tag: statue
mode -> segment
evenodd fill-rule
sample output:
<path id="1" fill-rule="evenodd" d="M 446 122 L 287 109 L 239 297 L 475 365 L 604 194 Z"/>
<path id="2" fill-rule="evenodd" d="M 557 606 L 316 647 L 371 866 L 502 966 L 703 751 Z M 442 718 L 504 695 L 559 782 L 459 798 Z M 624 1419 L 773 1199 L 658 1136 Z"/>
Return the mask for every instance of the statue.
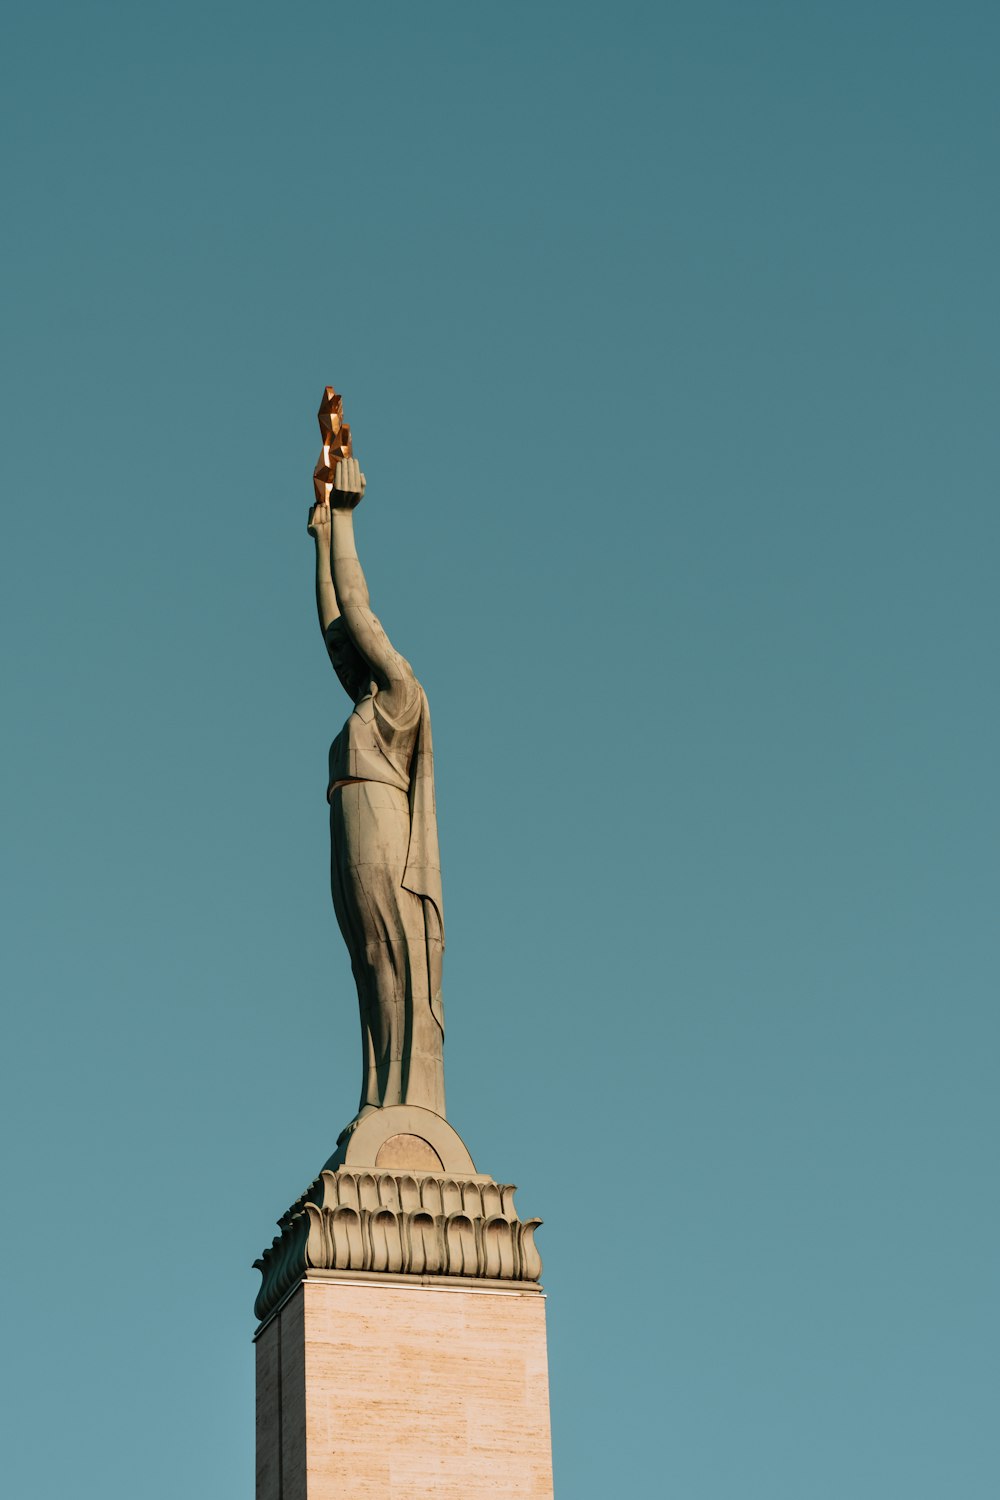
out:
<path id="1" fill-rule="evenodd" d="M 451 1288 L 499 1286 L 522 1293 L 536 1290 L 542 1266 L 534 1238 L 539 1219 L 520 1220 L 511 1186 L 478 1171 L 468 1147 L 445 1116 L 441 974 L 444 942 L 430 719 L 426 697 L 408 661 L 395 650 L 373 610 L 354 542 L 353 512 L 366 491 L 338 394 L 328 386 L 319 413 L 324 448 L 314 473 L 315 498 L 307 525 L 316 545 L 316 598 L 321 630 L 335 672 L 352 701 L 352 712 L 330 748 L 328 794 L 330 810 L 332 895 L 337 921 L 349 952 L 358 994 L 362 1040 L 362 1085 L 359 1112 L 342 1132 L 325 1164 L 279 1222 L 279 1234 L 255 1263 L 263 1275 L 255 1310 L 262 1321 L 260 1337 L 293 1306 L 300 1282 L 318 1278 L 324 1298 L 335 1293 L 337 1277 L 386 1275 L 426 1283 L 446 1279 Z M 281 1448 L 281 1412 L 301 1412 L 300 1385 L 284 1387 L 271 1374 L 284 1368 L 281 1352 L 264 1357 L 258 1400 L 267 1420 L 258 1423 L 272 1493 L 274 1432 Z M 498 1371 L 512 1346 L 501 1338 Z M 527 1324 L 516 1314 L 518 1349 Z M 517 1493 L 537 1493 L 534 1477 Z"/>
<path id="2" fill-rule="evenodd" d="M 314 474 L 315 500 L 307 527 L 316 544 L 316 599 L 319 621 L 331 664 L 354 707 L 329 752 L 328 800 L 330 808 L 332 897 L 337 921 L 349 952 L 359 1000 L 362 1038 L 362 1085 L 359 1112 L 349 1131 L 372 1110 L 397 1105 L 417 1105 L 444 1118 L 442 959 L 444 944 L 441 882 L 435 807 L 431 729 L 427 698 L 408 661 L 395 650 L 370 605 L 368 587 L 355 549 L 353 511 L 365 493 L 365 479 L 353 454 L 349 426 L 343 422 L 341 398 L 328 386 L 319 413 L 324 449 Z"/>

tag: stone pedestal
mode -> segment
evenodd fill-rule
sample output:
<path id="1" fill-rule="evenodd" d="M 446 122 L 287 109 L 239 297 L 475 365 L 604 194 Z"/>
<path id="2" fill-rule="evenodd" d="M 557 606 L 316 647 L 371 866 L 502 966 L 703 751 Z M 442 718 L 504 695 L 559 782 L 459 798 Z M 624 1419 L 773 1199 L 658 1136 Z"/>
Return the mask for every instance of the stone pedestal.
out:
<path id="1" fill-rule="evenodd" d="M 367 1117 L 279 1224 L 280 1234 L 258 1262 L 264 1281 L 257 1302 L 257 1500 L 550 1500 L 552 1489 L 544 1299 L 538 1280 L 542 1266 L 533 1239 L 539 1220 L 520 1221 L 513 1200 L 514 1189 L 478 1172 L 458 1135 L 438 1117 L 400 1105 Z"/>
<path id="2" fill-rule="evenodd" d="M 386 1276 L 364 1281 L 311 1279 L 302 1282 L 257 1338 L 257 1500 L 515 1500 L 552 1500 L 552 1487 L 544 1303 L 539 1291 L 406 1283 Z"/>

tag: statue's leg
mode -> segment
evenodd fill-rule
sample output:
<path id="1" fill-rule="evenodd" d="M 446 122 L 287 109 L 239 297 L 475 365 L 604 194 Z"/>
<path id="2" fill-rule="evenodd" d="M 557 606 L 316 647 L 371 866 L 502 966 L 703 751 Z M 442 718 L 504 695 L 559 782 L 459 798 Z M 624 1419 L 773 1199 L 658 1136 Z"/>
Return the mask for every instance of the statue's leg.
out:
<path id="1" fill-rule="evenodd" d="M 409 833 L 408 802 L 405 793 L 379 783 L 358 782 L 335 791 L 331 805 L 331 818 L 334 903 L 342 933 L 349 950 L 358 991 L 363 1039 L 364 1067 L 363 1103 L 379 1106 L 401 1102 L 408 984 L 408 966 L 395 895 L 405 864 Z"/>
<path id="2" fill-rule="evenodd" d="M 371 977 L 365 955 L 365 930 L 358 904 L 358 884 L 352 856 L 351 825 L 356 822 L 349 807 L 345 820 L 344 789 L 335 793 L 330 808 L 331 840 L 331 886 L 335 915 L 349 954 L 358 995 L 362 1056 L 362 1079 L 359 1112 L 367 1107 L 378 1107 L 381 1103 L 372 1026 L 373 999 Z"/>
<path id="3" fill-rule="evenodd" d="M 442 1034 L 431 1003 L 440 983 L 440 935 L 429 946 L 423 899 L 401 888 L 409 842 L 409 803 L 404 792 L 379 783 L 361 782 L 335 791 L 333 803 L 334 899 L 339 923 L 351 954 L 362 1013 L 362 1027 L 366 1040 L 367 1086 L 364 1101 L 383 1105 L 413 1103 L 444 1113 Z M 432 989 L 432 970 L 436 971 L 437 987 Z"/>

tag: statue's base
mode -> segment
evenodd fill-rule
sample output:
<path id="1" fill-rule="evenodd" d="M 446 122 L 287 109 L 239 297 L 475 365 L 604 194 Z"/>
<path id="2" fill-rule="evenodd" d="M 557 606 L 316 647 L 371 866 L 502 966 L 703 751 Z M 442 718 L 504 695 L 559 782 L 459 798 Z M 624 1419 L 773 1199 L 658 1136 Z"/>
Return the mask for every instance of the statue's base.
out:
<path id="1" fill-rule="evenodd" d="M 445 1120 L 424 1109 L 398 1106 L 366 1113 L 342 1138 L 325 1168 L 279 1223 L 280 1234 L 257 1263 L 264 1281 L 257 1299 L 257 1500 L 497 1500 L 545 1500 L 552 1495 L 544 1306 L 534 1234 L 540 1220 L 520 1221 L 512 1188 L 478 1172 L 463 1142 Z"/>
<path id="2" fill-rule="evenodd" d="M 343 1165 L 358 1168 L 391 1170 L 396 1168 L 473 1176 L 476 1171 L 471 1156 L 460 1136 L 444 1118 L 427 1109 L 410 1105 L 396 1105 L 367 1111 L 344 1131 L 338 1141 L 337 1148 L 324 1167 L 333 1170 Z"/>
<path id="3" fill-rule="evenodd" d="M 264 1278 L 254 1308 L 261 1322 L 271 1317 L 304 1276 L 316 1273 L 385 1273 L 407 1277 L 537 1283 L 542 1265 L 533 1238 L 541 1220 L 520 1221 L 514 1202 L 514 1188 L 477 1171 L 467 1148 L 450 1125 L 432 1112 L 409 1106 L 395 1106 L 367 1114 L 343 1140 L 325 1168 L 278 1222 L 280 1233 L 256 1263 Z"/>
<path id="4" fill-rule="evenodd" d="M 257 1500 L 498 1500 L 552 1500 L 544 1299 L 536 1287 L 424 1284 L 383 1274 L 363 1280 L 309 1274 L 257 1336 Z"/>

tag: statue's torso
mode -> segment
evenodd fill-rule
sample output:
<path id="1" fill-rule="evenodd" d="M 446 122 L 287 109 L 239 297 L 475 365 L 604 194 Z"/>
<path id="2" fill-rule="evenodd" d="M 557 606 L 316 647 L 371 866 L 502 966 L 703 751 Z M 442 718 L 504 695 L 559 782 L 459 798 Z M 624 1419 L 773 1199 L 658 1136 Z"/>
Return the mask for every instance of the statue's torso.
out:
<path id="1" fill-rule="evenodd" d="M 391 714 L 386 710 L 376 685 L 358 703 L 330 747 L 328 785 L 330 791 L 338 781 L 363 780 L 381 782 L 405 791 L 409 789 L 411 761 L 421 718 L 422 690 L 414 683 L 415 690 L 401 713 Z"/>

